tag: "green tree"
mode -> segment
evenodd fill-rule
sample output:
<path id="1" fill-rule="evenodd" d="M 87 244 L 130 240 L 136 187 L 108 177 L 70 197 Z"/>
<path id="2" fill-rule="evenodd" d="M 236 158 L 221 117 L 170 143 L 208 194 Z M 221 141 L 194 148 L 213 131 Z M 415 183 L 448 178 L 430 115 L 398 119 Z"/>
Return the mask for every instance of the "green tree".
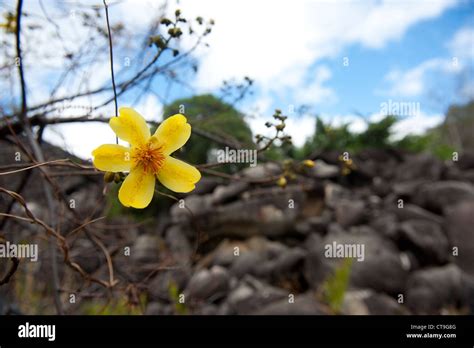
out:
<path id="1" fill-rule="evenodd" d="M 251 130 L 245 121 L 242 114 L 231 105 L 224 102 L 210 94 L 205 94 L 177 100 L 165 107 L 164 112 L 165 117 L 178 113 L 183 113 L 191 124 L 201 130 L 217 136 L 230 140 L 230 142 L 238 142 L 248 147 L 254 147 Z M 225 145 L 220 144 L 193 133 L 190 139 L 177 155 L 177 157 L 194 164 L 207 162 L 212 149 L 222 149 Z"/>

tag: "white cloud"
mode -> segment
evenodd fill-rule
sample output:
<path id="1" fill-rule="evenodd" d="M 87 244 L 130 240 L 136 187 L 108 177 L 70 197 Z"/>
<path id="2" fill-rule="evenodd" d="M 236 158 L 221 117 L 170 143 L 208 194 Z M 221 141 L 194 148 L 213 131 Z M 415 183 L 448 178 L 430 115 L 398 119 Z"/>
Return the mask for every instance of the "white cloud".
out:
<path id="1" fill-rule="evenodd" d="M 385 79 L 389 86 L 386 90 L 377 90 L 376 94 L 388 95 L 391 97 L 414 97 L 419 96 L 426 92 L 426 77 L 431 73 L 457 74 L 467 68 L 471 68 L 474 63 L 474 27 L 463 27 L 455 33 L 450 41 L 446 43 L 451 55 L 449 58 L 433 58 L 425 61 L 410 69 L 403 71 L 396 69 L 391 71 L 386 74 Z M 467 81 L 467 83 L 461 87 L 461 94 L 469 96 L 474 96 L 472 92 L 472 81 Z"/>
<path id="2" fill-rule="evenodd" d="M 213 34 L 209 38 L 210 47 L 206 54 L 201 56 L 201 65 L 197 81 L 198 87 L 210 89 L 217 87 L 224 79 L 237 78 L 247 75 L 255 79 L 261 86 L 264 91 L 273 91 L 283 88 L 291 88 L 304 86 L 304 77 L 311 65 L 320 59 L 337 54 L 347 46 L 354 43 L 373 48 L 382 48 L 388 41 L 399 39 L 410 26 L 422 20 L 436 17 L 456 2 L 452 0 L 404 2 L 382 1 L 353 1 L 332 3 L 327 1 L 304 0 L 298 1 L 281 0 L 267 1 L 233 0 L 224 1 L 212 0 L 191 1 L 185 0 L 180 5 L 185 13 L 199 14 L 217 19 Z"/>
<path id="3" fill-rule="evenodd" d="M 409 134 L 418 135 L 423 134 L 427 130 L 436 126 L 441 123 L 444 119 L 444 115 L 439 113 L 430 114 L 420 111 L 410 116 L 402 117 L 397 121 L 393 127 L 393 139 L 400 139 Z M 370 115 L 368 119 L 372 122 L 376 122 L 382 120 L 386 115 L 380 112 Z"/>
<path id="4" fill-rule="evenodd" d="M 395 124 L 393 129 L 394 133 L 394 138 L 399 139 L 409 134 L 419 135 L 424 133 L 425 131 L 438 125 L 444 120 L 444 114 L 426 114 L 421 112 L 415 116 L 405 117 Z"/>
<path id="5" fill-rule="evenodd" d="M 458 62 L 451 59 L 434 58 L 425 61 L 414 67 L 405 71 L 397 70 L 392 70 L 385 76 L 385 80 L 390 86 L 388 89 L 380 91 L 375 91 L 379 94 L 388 95 L 391 97 L 414 97 L 422 95 L 426 91 L 425 84 L 426 75 L 431 72 L 446 73 L 455 73 L 461 71 L 461 66 Z"/>
<path id="6" fill-rule="evenodd" d="M 294 100 L 299 104 L 307 104 L 312 105 L 319 104 L 322 102 L 328 103 L 336 101 L 337 97 L 334 90 L 324 85 L 324 83 L 330 79 L 332 75 L 331 71 L 325 66 L 321 66 L 317 68 L 314 79 L 308 84 L 298 89 L 294 94 Z"/>
<path id="7" fill-rule="evenodd" d="M 450 50 L 453 57 L 464 60 L 468 63 L 472 64 L 474 59 L 474 27 L 469 26 L 462 28 L 455 33 L 451 41 L 447 42 L 447 46 Z"/>

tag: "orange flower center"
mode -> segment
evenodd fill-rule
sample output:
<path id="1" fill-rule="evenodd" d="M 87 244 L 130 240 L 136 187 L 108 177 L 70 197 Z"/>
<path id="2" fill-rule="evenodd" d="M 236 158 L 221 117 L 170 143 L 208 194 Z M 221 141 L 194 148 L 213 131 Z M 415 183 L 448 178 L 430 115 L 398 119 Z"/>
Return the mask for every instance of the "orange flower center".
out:
<path id="1" fill-rule="evenodd" d="M 165 159 L 165 155 L 163 154 L 161 146 L 157 146 L 150 142 L 147 143 L 136 148 L 132 156 L 135 165 L 141 165 L 145 172 L 156 174 L 162 166 Z"/>

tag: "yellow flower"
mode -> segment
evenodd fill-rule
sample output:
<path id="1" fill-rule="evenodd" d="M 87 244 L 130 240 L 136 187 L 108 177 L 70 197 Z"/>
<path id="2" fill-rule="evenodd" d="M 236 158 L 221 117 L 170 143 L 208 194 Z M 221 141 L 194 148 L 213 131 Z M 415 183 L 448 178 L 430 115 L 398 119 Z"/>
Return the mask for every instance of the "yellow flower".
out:
<path id="1" fill-rule="evenodd" d="M 169 156 L 175 151 L 183 146 L 191 136 L 191 127 L 184 116 L 180 114 L 173 115 L 162 122 L 152 136 L 144 118 L 132 108 L 122 107 L 119 111 L 119 117 L 114 117 L 110 119 L 109 125 L 119 138 L 129 143 L 130 147 L 112 144 L 101 145 L 92 152 L 94 166 L 101 171 L 114 172 L 129 172 L 120 188 L 118 196 L 120 201 L 124 206 L 142 209 L 149 205 L 153 197 L 156 177 L 165 187 L 175 192 L 190 192 L 195 188 L 195 184 L 200 180 L 201 174 L 196 168 L 182 161 Z"/>
<path id="2" fill-rule="evenodd" d="M 313 168 L 315 166 L 315 162 L 311 160 L 308 159 L 303 161 L 303 165 L 309 168 Z"/>

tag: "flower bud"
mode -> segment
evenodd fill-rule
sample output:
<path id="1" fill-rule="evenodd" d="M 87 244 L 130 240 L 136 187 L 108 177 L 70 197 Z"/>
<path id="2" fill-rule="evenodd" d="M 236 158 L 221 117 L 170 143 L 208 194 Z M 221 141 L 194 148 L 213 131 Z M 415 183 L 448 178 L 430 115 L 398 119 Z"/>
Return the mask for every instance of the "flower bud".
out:
<path id="1" fill-rule="evenodd" d="M 173 37 L 178 38 L 182 35 L 182 32 L 180 28 L 176 27 L 175 28 L 171 28 L 168 30 L 168 34 Z"/>
<path id="2" fill-rule="evenodd" d="M 104 182 L 108 183 L 112 183 L 110 182 L 114 181 L 115 173 L 111 172 L 105 172 L 104 177 Z"/>
<path id="3" fill-rule="evenodd" d="M 164 40 L 161 35 L 158 35 L 150 37 L 150 43 L 151 43 L 157 46 L 158 48 L 163 49 L 166 47 L 166 44 Z"/>
<path id="4" fill-rule="evenodd" d="M 170 20 L 167 18 L 162 18 L 160 21 L 161 24 L 168 26 L 168 25 L 172 24 L 171 20 Z"/>
<path id="5" fill-rule="evenodd" d="M 122 180 L 120 173 L 115 173 L 114 176 L 113 181 L 116 183 L 120 183 Z"/>
<path id="6" fill-rule="evenodd" d="M 286 187 L 287 183 L 286 177 L 282 176 L 277 180 L 277 185 L 282 188 Z"/>

